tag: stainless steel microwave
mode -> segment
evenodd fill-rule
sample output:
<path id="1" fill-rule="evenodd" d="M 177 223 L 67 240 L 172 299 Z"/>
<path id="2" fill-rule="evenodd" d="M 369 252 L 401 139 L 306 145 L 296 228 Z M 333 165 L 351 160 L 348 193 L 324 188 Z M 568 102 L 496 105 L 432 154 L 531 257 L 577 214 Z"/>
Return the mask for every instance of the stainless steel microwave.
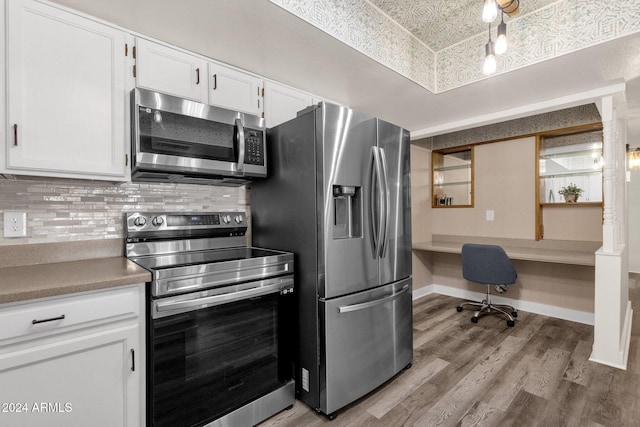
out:
<path id="1" fill-rule="evenodd" d="M 266 131 L 263 118 L 143 89 L 137 88 L 131 92 L 132 136 L 132 181 L 171 182 L 228 185 L 242 185 L 255 178 L 267 177 L 266 140 Z"/>

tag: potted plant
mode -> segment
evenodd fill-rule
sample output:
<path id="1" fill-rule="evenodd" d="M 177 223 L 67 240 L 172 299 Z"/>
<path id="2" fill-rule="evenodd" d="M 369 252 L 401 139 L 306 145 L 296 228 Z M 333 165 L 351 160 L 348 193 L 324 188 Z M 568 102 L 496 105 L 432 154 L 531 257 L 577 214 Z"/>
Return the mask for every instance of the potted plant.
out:
<path id="1" fill-rule="evenodd" d="M 583 190 L 572 183 L 567 186 L 562 188 L 557 192 L 564 197 L 566 203 L 572 203 L 577 202 L 578 198 L 582 194 Z"/>

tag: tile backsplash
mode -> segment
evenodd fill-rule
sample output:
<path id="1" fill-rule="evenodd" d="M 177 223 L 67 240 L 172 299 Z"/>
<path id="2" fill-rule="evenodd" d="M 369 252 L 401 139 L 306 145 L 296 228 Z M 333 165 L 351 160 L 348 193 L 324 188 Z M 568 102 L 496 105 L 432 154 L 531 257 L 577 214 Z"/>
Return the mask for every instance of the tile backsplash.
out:
<path id="1" fill-rule="evenodd" d="M 95 181 L 22 177 L 18 178 L 9 177 L 0 180 L 0 211 L 9 210 L 22 210 L 27 212 L 27 237 L 19 238 L 6 238 L 0 235 L 0 245 L 10 245 L 28 243 L 60 242 L 80 240 L 92 240 L 124 237 L 123 218 L 124 212 L 144 210 L 173 211 L 246 211 L 249 218 L 248 190 L 244 187 L 229 187 L 183 184 L 129 183 L 114 183 Z M 1 215 L 0 222 L 4 222 Z"/>

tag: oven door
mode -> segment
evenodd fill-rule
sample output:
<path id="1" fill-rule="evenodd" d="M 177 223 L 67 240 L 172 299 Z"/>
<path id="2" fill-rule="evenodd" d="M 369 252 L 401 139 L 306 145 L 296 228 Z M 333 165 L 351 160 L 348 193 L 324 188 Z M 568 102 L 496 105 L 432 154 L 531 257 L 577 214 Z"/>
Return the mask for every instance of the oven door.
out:
<path id="1" fill-rule="evenodd" d="M 254 116 L 142 89 L 135 89 L 132 93 L 132 117 L 134 145 L 135 149 L 133 163 L 134 170 L 230 176 L 260 176 L 255 173 L 263 168 L 266 177 L 266 162 L 264 156 L 264 146 L 265 132 L 262 119 Z"/>
<path id="2" fill-rule="evenodd" d="M 293 275 L 246 284 L 244 289 L 208 295 L 198 292 L 193 299 L 188 295 L 149 301 L 151 310 L 156 316 L 148 325 L 148 419 L 151 426 L 201 426 L 225 415 L 276 389 L 293 377 L 291 342 Z"/>

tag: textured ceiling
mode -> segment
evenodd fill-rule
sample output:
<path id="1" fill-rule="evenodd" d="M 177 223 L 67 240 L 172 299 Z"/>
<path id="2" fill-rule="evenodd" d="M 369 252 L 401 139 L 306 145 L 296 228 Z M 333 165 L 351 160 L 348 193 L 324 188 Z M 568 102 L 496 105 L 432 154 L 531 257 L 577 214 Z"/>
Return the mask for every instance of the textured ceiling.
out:
<path id="1" fill-rule="evenodd" d="M 435 52 L 474 36 L 487 30 L 487 24 L 482 21 L 481 16 L 483 4 L 482 0 L 459 0 L 455 1 L 445 0 L 368 0 Z M 520 13 L 514 19 L 521 17 L 553 3 L 558 0 L 520 0 Z M 505 23 L 509 23 L 509 19 L 505 14 Z M 494 23 L 496 26 L 499 22 L 499 16 Z"/>

